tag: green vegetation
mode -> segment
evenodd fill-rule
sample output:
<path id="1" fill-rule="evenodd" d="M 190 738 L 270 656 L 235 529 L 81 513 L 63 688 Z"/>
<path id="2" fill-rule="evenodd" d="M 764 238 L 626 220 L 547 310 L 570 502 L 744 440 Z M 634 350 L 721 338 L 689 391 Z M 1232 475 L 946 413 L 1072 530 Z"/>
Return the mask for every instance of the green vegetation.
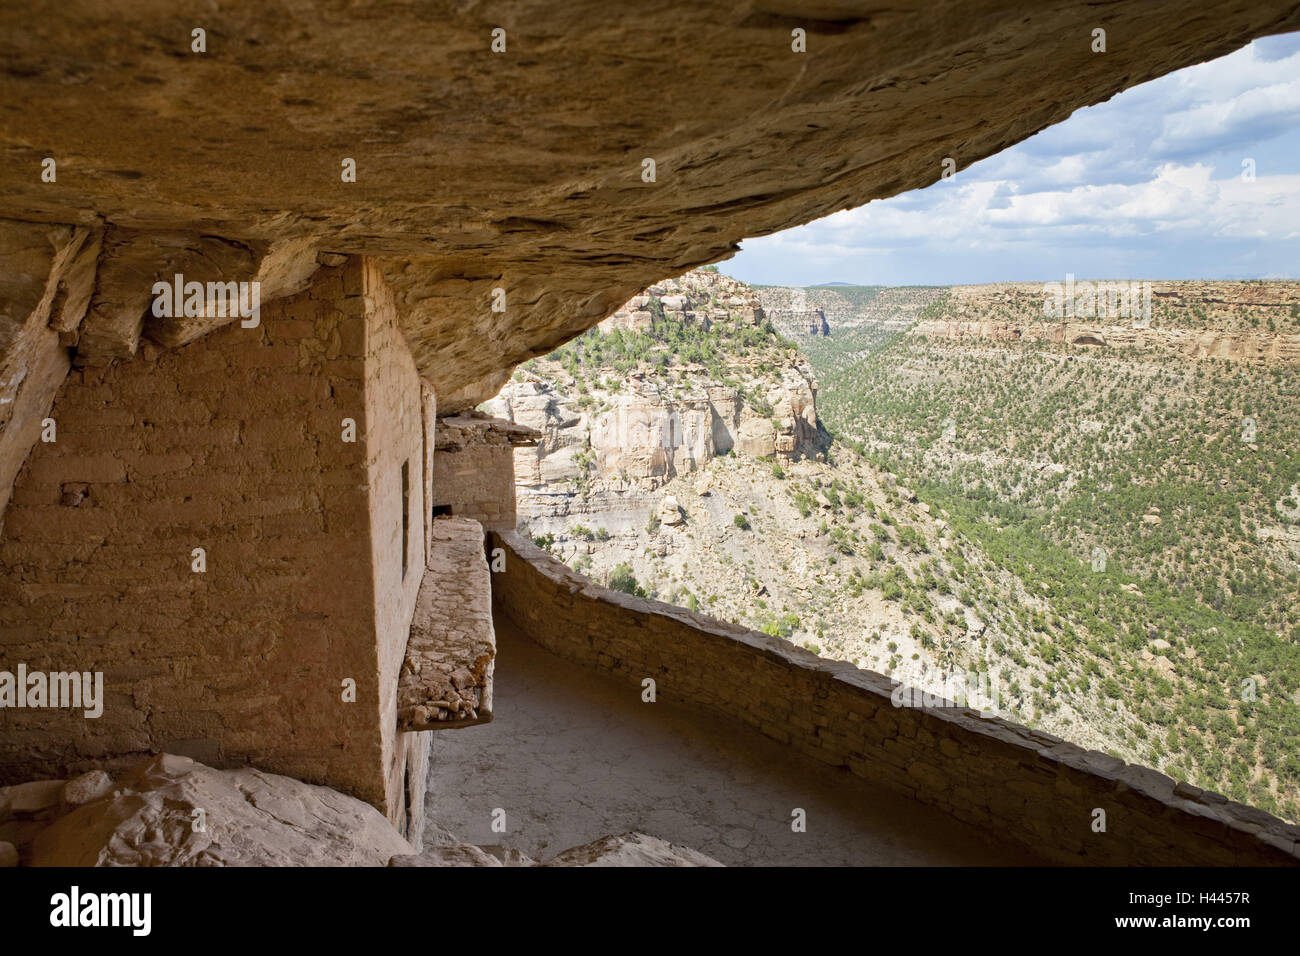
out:
<path id="1" fill-rule="evenodd" d="M 673 563 L 673 549 L 711 531 L 705 509 L 688 509 L 697 520 L 666 535 L 653 509 L 633 554 L 642 582 L 625 561 L 608 573 L 610 587 L 705 610 L 862 666 L 945 674 L 955 667 L 997 675 L 1006 715 L 1288 817 L 1300 820 L 1300 373 L 1295 365 L 1178 356 L 1139 336 L 1088 347 L 1019 336 L 1043 321 L 1041 295 L 1020 286 L 961 290 L 840 287 L 804 290 L 810 308 L 861 310 L 850 323 L 831 317 L 831 336 L 799 336 L 818 379 L 817 414 L 836 441 L 821 464 L 722 460 L 732 497 L 714 519 L 760 535 L 726 535 L 708 570 Z M 590 414 L 600 414 L 626 374 L 642 372 L 671 397 L 705 379 L 729 385 L 761 416 L 774 414 L 764 397 L 778 367 L 803 358 L 769 323 L 700 321 L 718 305 L 696 291 L 686 307 L 694 319 L 668 318 L 659 297 L 644 305 L 655 323 L 641 331 L 588 332 L 533 366 L 555 376 Z M 1155 328 L 1300 331 L 1300 307 L 1241 305 L 1253 296 L 1157 298 Z M 955 340 L 906 332 L 913 321 L 977 322 L 1000 333 Z M 572 525 L 560 542 L 609 540 L 605 529 Z M 600 475 L 593 455 L 577 454 L 579 492 Z M 569 559 L 589 569 L 590 558 L 568 546 Z M 752 490 L 736 494 L 736 474 L 746 475 Z"/>
<path id="2" fill-rule="evenodd" d="M 611 589 L 620 591 L 627 594 L 639 597 L 647 597 L 647 592 L 638 582 L 630 566 L 625 563 L 620 563 L 610 573 L 607 585 Z"/>
<path id="3" fill-rule="evenodd" d="M 1300 526 L 1300 369 L 1241 361 L 1177 359 L 1153 347 L 1114 347 L 1092 352 L 1039 342 L 963 342 L 912 335 L 895 338 L 855 365 L 820 368 L 819 411 L 832 431 L 880 470 L 896 473 L 1002 572 L 1045 600 L 1050 610 L 1022 609 L 1013 627 L 1058 679 L 1035 699 L 1049 710 L 1061 692 L 1094 695 L 1138 728 L 1121 734 L 1124 758 L 1157 764 L 1171 774 L 1295 819 L 1300 817 L 1300 581 L 1296 553 L 1284 543 Z M 1157 325 L 1203 327 L 1227 321 L 1246 327 L 1263 326 L 1246 311 L 1210 317 L 1204 305 L 1161 303 Z M 1041 298 L 1010 299 L 979 317 L 1041 322 Z M 898 528 L 897 544 L 913 554 L 925 550 L 925 540 L 909 528 Z M 889 600 L 907 600 L 903 583 L 886 578 L 881 584 Z M 920 311 L 923 318 L 937 318 L 952 304 L 945 298 Z M 976 593 L 959 585 L 958 597 L 969 608 Z M 877 540 L 888 544 L 887 529 L 872 525 Z"/>

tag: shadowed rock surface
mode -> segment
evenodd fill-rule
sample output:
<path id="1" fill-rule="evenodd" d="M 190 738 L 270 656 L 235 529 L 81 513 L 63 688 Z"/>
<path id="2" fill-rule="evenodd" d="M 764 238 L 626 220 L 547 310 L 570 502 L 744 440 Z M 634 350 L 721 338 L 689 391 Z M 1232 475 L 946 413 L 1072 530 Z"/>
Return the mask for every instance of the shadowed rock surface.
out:
<path id="1" fill-rule="evenodd" d="M 1255 37 L 1300 28 L 1300 6 L 1277 0 L 1240 0 L 1208 8 L 1194 0 L 1145 0 L 1096 6 L 1065 0 L 952 0 L 922 3 L 756 2 L 729 4 L 546 2 L 397 2 L 369 11 L 344 1 L 276 2 L 188 14 L 148 0 L 130 0 L 106 18 L 98 3 L 69 3 L 52 19 L 13 5 L 0 11 L 0 100 L 23 106 L 0 113 L 2 217 L 105 229 L 98 282 L 79 340 L 78 361 L 93 363 L 135 353 L 151 283 L 177 269 L 268 282 L 267 295 L 292 290 L 315 264 L 311 249 L 382 256 L 419 366 L 438 391 L 440 412 L 468 407 L 494 393 L 513 365 L 589 328 L 648 283 L 733 253 L 739 241 L 936 181 L 949 157 L 959 170 L 1132 85 L 1232 51 Z M 144 330 L 161 343 L 181 342 L 195 331 L 180 320 Z M 507 290 L 506 312 L 490 311 L 495 287 Z M 41 163 L 56 159 L 57 182 L 42 182 Z M 792 52 L 794 29 L 807 31 L 807 53 Z M 506 52 L 491 52 L 493 28 L 505 30 Z M 356 182 L 342 181 L 343 160 L 356 160 Z M 206 52 L 192 51 L 195 28 L 206 29 Z M 1106 53 L 1091 50 L 1097 28 L 1106 30 Z M 647 157 L 657 165 L 653 184 L 641 178 Z"/>
<path id="2" fill-rule="evenodd" d="M 483 847 L 469 844 L 434 845 L 417 855 L 396 856 L 389 862 L 391 867 L 509 867 L 530 866 L 563 867 L 721 867 L 717 861 L 688 847 L 678 846 L 642 833 L 629 832 L 604 837 L 559 853 L 553 859 L 541 863 L 517 851 L 496 845 Z"/>
<path id="3" fill-rule="evenodd" d="M 376 808 L 338 791 L 251 769 L 217 770 L 183 757 L 162 754 L 124 774 L 113 790 L 61 817 L 39 832 L 32 841 L 29 863 L 38 866 L 274 866 L 385 865 L 392 856 L 413 851 Z M 203 830 L 197 829 L 194 810 L 202 810 Z"/>

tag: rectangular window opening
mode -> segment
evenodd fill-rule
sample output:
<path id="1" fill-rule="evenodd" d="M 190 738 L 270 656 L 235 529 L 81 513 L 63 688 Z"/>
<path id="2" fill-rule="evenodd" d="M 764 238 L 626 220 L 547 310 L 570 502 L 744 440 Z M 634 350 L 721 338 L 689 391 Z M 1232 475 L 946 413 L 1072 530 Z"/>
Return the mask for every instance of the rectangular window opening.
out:
<path id="1" fill-rule="evenodd" d="M 410 516 L 410 502 L 409 459 L 402 464 L 401 473 L 402 513 L 402 577 L 404 581 L 407 574 L 409 560 Z"/>

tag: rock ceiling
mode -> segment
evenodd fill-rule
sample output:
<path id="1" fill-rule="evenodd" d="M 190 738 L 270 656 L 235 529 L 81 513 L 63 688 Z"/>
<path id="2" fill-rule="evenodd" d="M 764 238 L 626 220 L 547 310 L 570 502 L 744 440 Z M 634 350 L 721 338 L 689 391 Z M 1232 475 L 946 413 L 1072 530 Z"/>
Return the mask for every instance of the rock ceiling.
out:
<path id="1" fill-rule="evenodd" d="M 184 328 L 139 329 L 152 281 L 178 267 L 270 282 L 272 294 L 297 288 L 306 253 L 362 253 L 384 258 L 417 360 L 449 411 L 490 396 L 515 364 L 589 328 L 647 283 L 732 254 L 739 241 L 936 181 L 947 156 L 961 169 L 1125 88 L 1236 49 L 1254 37 L 1300 28 L 1300 4 L 1272 0 L 1141 0 L 1093 4 L 1055 0 L 944 0 L 923 3 L 741 2 L 423 0 L 369 4 L 335 0 L 209 3 L 188 10 L 167 0 L 86 1 L 38 14 L 15 2 L 0 8 L 0 174 L 6 219 L 103 229 L 96 292 L 84 321 L 76 359 L 91 364 L 134 352 L 140 332 L 170 346 L 188 339 Z M 506 312 L 491 311 L 493 288 L 506 289 Z M 41 181 L 44 158 L 56 159 L 57 181 Z M 807 53 L 792 51 L 794 29 L 806 30 Z M 206 30 L 206 53 L 191 50 L 194 29 Z M 504 28 L 506 51 L 491 51 L 493 28 Z M 343 182 L 343 160 L 356 160 L 356 182 Z M 1106 30 L 1106 53 L 1092 52 L 1096 28 Z M 655 183 L 642 181 L 645 158 L 656 160 Z"/>

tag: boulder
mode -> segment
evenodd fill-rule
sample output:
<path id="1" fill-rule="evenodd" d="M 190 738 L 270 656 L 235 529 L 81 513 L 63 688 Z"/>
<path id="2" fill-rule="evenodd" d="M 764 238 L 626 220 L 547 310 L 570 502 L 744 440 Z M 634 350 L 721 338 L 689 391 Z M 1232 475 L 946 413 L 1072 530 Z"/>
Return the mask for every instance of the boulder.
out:
<path id="1" fill-rule="evenodd" d="M 216 770 L 185 757 L 160 754 L 124 773 L 114 788 L 58 819 L 37 835 L 30 848 L 30 864 L 41 866 L 161 865 L 168 866 L 292 866 L 385 865 L 393 856 L 414 851 L 378 810 L 362 801 L 327 788 L 252 769 Z"/>
<path id="2" fill-rule="evenodd" d="M 61 800 L 65 782 L 61 780 L 41 780 L 0 788 L 0 807 L 6 808 L 8 813 L 16 816 L 33 815 L 59 806 Z"/>
<path id="3" fill-rule="evenodd" d="M 683 524 L 685 519 L 678 501 L 674 495 L 666 495 L 663 499 L 660 508 L 660 519 L 663 524 L 669 526 L 677 526 Z"/>
<path id="4" fill-rule="evenodd" d="M 101 770 L 92 770 L 77 777 L 67 782 L 62 791 L 62 801 L 70 806 L 81 806 L 106 794 L 113 786 L 112 776 Z"/>
<path id="5" fill-rule="evenodd" d="M 670 843 L 642 833 L 630 832 L 615 836 L 607 836 L 589 843 L 566 850 L 542 865 L 550 867 L 694 867 L 719 867 L 723 864 L 695 850 Z"/>

